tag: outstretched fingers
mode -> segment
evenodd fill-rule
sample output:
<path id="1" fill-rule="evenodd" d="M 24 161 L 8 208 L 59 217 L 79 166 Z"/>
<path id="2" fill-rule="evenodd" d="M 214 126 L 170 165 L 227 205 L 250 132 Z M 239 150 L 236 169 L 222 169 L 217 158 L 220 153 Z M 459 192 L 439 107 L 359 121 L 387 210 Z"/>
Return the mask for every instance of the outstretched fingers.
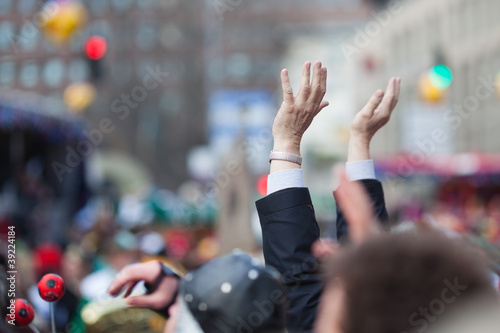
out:
<path id="1" fill-rule="evenodd" d="M 373 115 L 381 103 L 384 96 L 384 92 L 381 90 L 377 90 L 372 96 L 364 108 L 363 107 L 362 113 L 370 117 L 373 116 Z"/>
<path id="2" fill-rule="evenodd" d="M 392 108 L 393 109 L 395 108 L 398 102 L 400 93 L 401 82 L 401 78 L 397 77 L 399 78 L 396 78 L 395 87 L 395 97 L 393 101 Z"/>
<path id="3" fill-rule="evenodd" d="M 311 90 L 311 85 L 310 81 L 311 73 L 311 63 L 312 62 L 308 61 L 303 65 L 301 86 L 298 95 L 299 99 L 300 97 L 303 101 L 307 101 L 308 98 Z"/>
<path id="4" fill-rule="evenodd" d="M 285 102 L 292 104 L 294 100 L 293 90 L 291 85 L 289 76 L 288 71 L 287 69 L 283 69 L 281 73 L 281 78 L 283 94 L 283 98 Z"/>
<path id="5" fill-rule="evenodd" d="M 399 95 L 399 86 L 397 78 L 390 78 L 387 88 L 386 93 L 377 111 L 380 116 L 385 118 L 389 118 L 397 103 Z"/>
<path id="6" fill-rule="evenodd" d="M 322 85 L 321 87 L 322 75 L 322 63 L 318 61 L 318 62 L 315 63 L 313 70 L 312 80 L 311 87 L 311 95 L 309 96 L 309 100 L 314 101 L 312 102 L 316 104 L 314 105 L 319 105 L 321 95 L 321 91 Z"/>

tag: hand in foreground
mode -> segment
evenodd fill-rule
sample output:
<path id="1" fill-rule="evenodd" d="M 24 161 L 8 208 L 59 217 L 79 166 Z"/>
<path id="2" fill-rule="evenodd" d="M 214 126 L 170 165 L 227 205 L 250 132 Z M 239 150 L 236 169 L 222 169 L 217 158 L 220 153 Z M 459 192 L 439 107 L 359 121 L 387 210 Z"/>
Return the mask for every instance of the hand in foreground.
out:
<path id="1" fill-rule="evenodd" d="M 108 293 L 113 296 L 118 296 L 125 287 L 124 299 L 129 297 L 133 289 L 141 280 L 151 285 L 156 284 L 158 279 L 162 273 L 161 264 L 157 261 L 149 261 L 149 262 L 134 264 L 124 267 L 117 275 L 108 288 Z M 163 276 L 157 287 L 151 294 L 130 297 L 127 302 L 130 306 L 146 307 L 155 310 L 159 310 L 163 309 L 170 304 L 177 291 L 179 282 L 177 278 L 170 276 Z"/>
<path id="2" fill-rule="evenodd" d="M 368 239 L 381 233 L 379 226 L 375 221 L 372 205 L 364 188 L 359 182 L 353 182 L 347 181 L 345 174 L 342 177 L 341 185 L 336 192 L 336 197 L 337 203 L 343 211 L 350 230 L 349 235 L 352 244 L 360 244 Z M 338 244 L 330 240 L 319 239 L 313 244 L 312 251 L 313 255 L 318 258 L 323 258 L 337 255 L 341 250 Z"/>
<path id="3" fill-rule="evenodd" d="M 370 159 L 369 148 L 371 140 L 378 130 L 388 123 L 392 113 L 396 106 L 399 98 L 401 78 L 390 78 L 385 95 L 382 90 L 377 90 L 370 99 L 366 106 L 362 110 L 356 114 L 351 126 L 351 135 L 349 143 L 348 162 L 366 160 Z"/>
<path id="4" fill-rule="evenodd" d="M 286 152 L 300 155 L 300 143 L 303 135 L 312 122 L 315 116 L 324 108 L 330 104 L 323 100 L 326 92 L 327 69 L 322 66 L 321 62 L 316 62 L 313 69 L 312 82 L 311 81 L 311 62 L 306 62 L 303 67 L 302 80 L 298 94 L 294 96 L 287 69 L 282 70 L 281 77 L 284 100 L 278 112 L 273 125 L 274 149 L 276 151 Z"/>

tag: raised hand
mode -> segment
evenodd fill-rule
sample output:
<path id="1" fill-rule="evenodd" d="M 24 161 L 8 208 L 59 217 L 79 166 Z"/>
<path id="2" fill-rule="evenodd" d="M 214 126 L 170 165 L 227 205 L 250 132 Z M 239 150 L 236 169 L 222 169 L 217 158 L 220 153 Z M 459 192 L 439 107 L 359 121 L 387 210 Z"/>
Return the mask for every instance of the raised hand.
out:
<path id="1" fill-rule="evenodd" d="M 170 304 L 177 291 L 179 282 L 177 278 L 169 276 L 161 277 L 162 271 L 161 264 L 157 261 L 149 261 L 149 262 L 134 264 L 124 267 L 117 275 L 108 288 L 108 293 L 113 296 L 118 296 L 125 287 L 124 299 L 129 297 L 137 283 L 143 281 L 151 285 L 157 284 L 157 288 L 152 293 L 139 296 L 130 297 L 127 302 L 131 306 L 145 307 L 157 310 L 161 310 Z M 162 281 L 156 281 L 159 277 Z"/>
<path id="2" fill-rule="evenodd" d="M 397 104 L 400 92 L 401 78 L 390 78 L 385 95 L 382 90 L 377 90 L 370 99 L 366 106 L 355 116 L 351 126 L 351 135 L 349 143 L 348 162 L 351 162 L 370 159 L 369 146 L 372 139 L 379 129 L 383 127 L 390 119 L 391 115 Z"/>
<path id="3" fill-rule="evenodd" d="M 274 149 L 276 151 L 286 152 L 300 155 L 300 143 L 303 135 L 310 125 L 317 114 L 324 108 L 330 104 L 323 100 L 326 92 L 327 69 L 322 66 L 321 62 L 316 62 L 313 69 L 312 82 L 311 81 L 311 62 L 306 62 L 303 67 L 302 80 L 298 94 L 294 96 L 287 69 L 282 70 L 281 77 L 284 100 L 278 112 L 273 125 Z"/>

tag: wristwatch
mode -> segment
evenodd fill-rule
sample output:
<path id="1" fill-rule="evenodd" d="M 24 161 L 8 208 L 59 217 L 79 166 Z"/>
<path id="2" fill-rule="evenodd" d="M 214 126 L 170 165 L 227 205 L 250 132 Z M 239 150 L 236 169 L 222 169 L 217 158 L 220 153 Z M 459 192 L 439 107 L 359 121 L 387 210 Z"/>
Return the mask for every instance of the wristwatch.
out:
<path id="1" fill-rule="evenodd" d="M 173 277 L 177 279 L 181 278 L 179 274 L 175 271 L 169 267 L 160 262 L 158 262 L 161 267 L 160 275 L 158 275 L 153 283 L 145 283 L 144 285 L 146 290 L 146 294 L 151 294 L 155 292 L 158 288 L 163 279 L 167 277 Z M 178 291 L 173 296 L 170 302 L 163 308 L 158 310 L 153 310 L 168 319 L 169 317 L 169 308 L 176 302 Z"/>

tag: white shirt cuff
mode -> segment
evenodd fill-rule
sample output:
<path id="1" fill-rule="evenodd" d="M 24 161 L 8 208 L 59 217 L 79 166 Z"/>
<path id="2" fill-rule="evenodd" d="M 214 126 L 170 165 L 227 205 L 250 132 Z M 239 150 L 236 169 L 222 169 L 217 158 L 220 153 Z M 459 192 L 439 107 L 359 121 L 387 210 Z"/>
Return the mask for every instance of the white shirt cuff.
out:
<path id="1" fill-rule="evenodd" d="M 375 169 L 373 160 L 366 160 L 364 161 L 350 162 L 346 163 L 346 176 L 349 181 L 355 181 L 367 179 L 376 179 L 375 174 Z"/>
<path id="2" fill-rule="evenodd" d="M 267 195 L 286 189 L 291 188 L 304 187 L 303 176 L 302 169 L 288 169 L 290 170 L 285 170 L 270 174 L 268 177 Z"/>

